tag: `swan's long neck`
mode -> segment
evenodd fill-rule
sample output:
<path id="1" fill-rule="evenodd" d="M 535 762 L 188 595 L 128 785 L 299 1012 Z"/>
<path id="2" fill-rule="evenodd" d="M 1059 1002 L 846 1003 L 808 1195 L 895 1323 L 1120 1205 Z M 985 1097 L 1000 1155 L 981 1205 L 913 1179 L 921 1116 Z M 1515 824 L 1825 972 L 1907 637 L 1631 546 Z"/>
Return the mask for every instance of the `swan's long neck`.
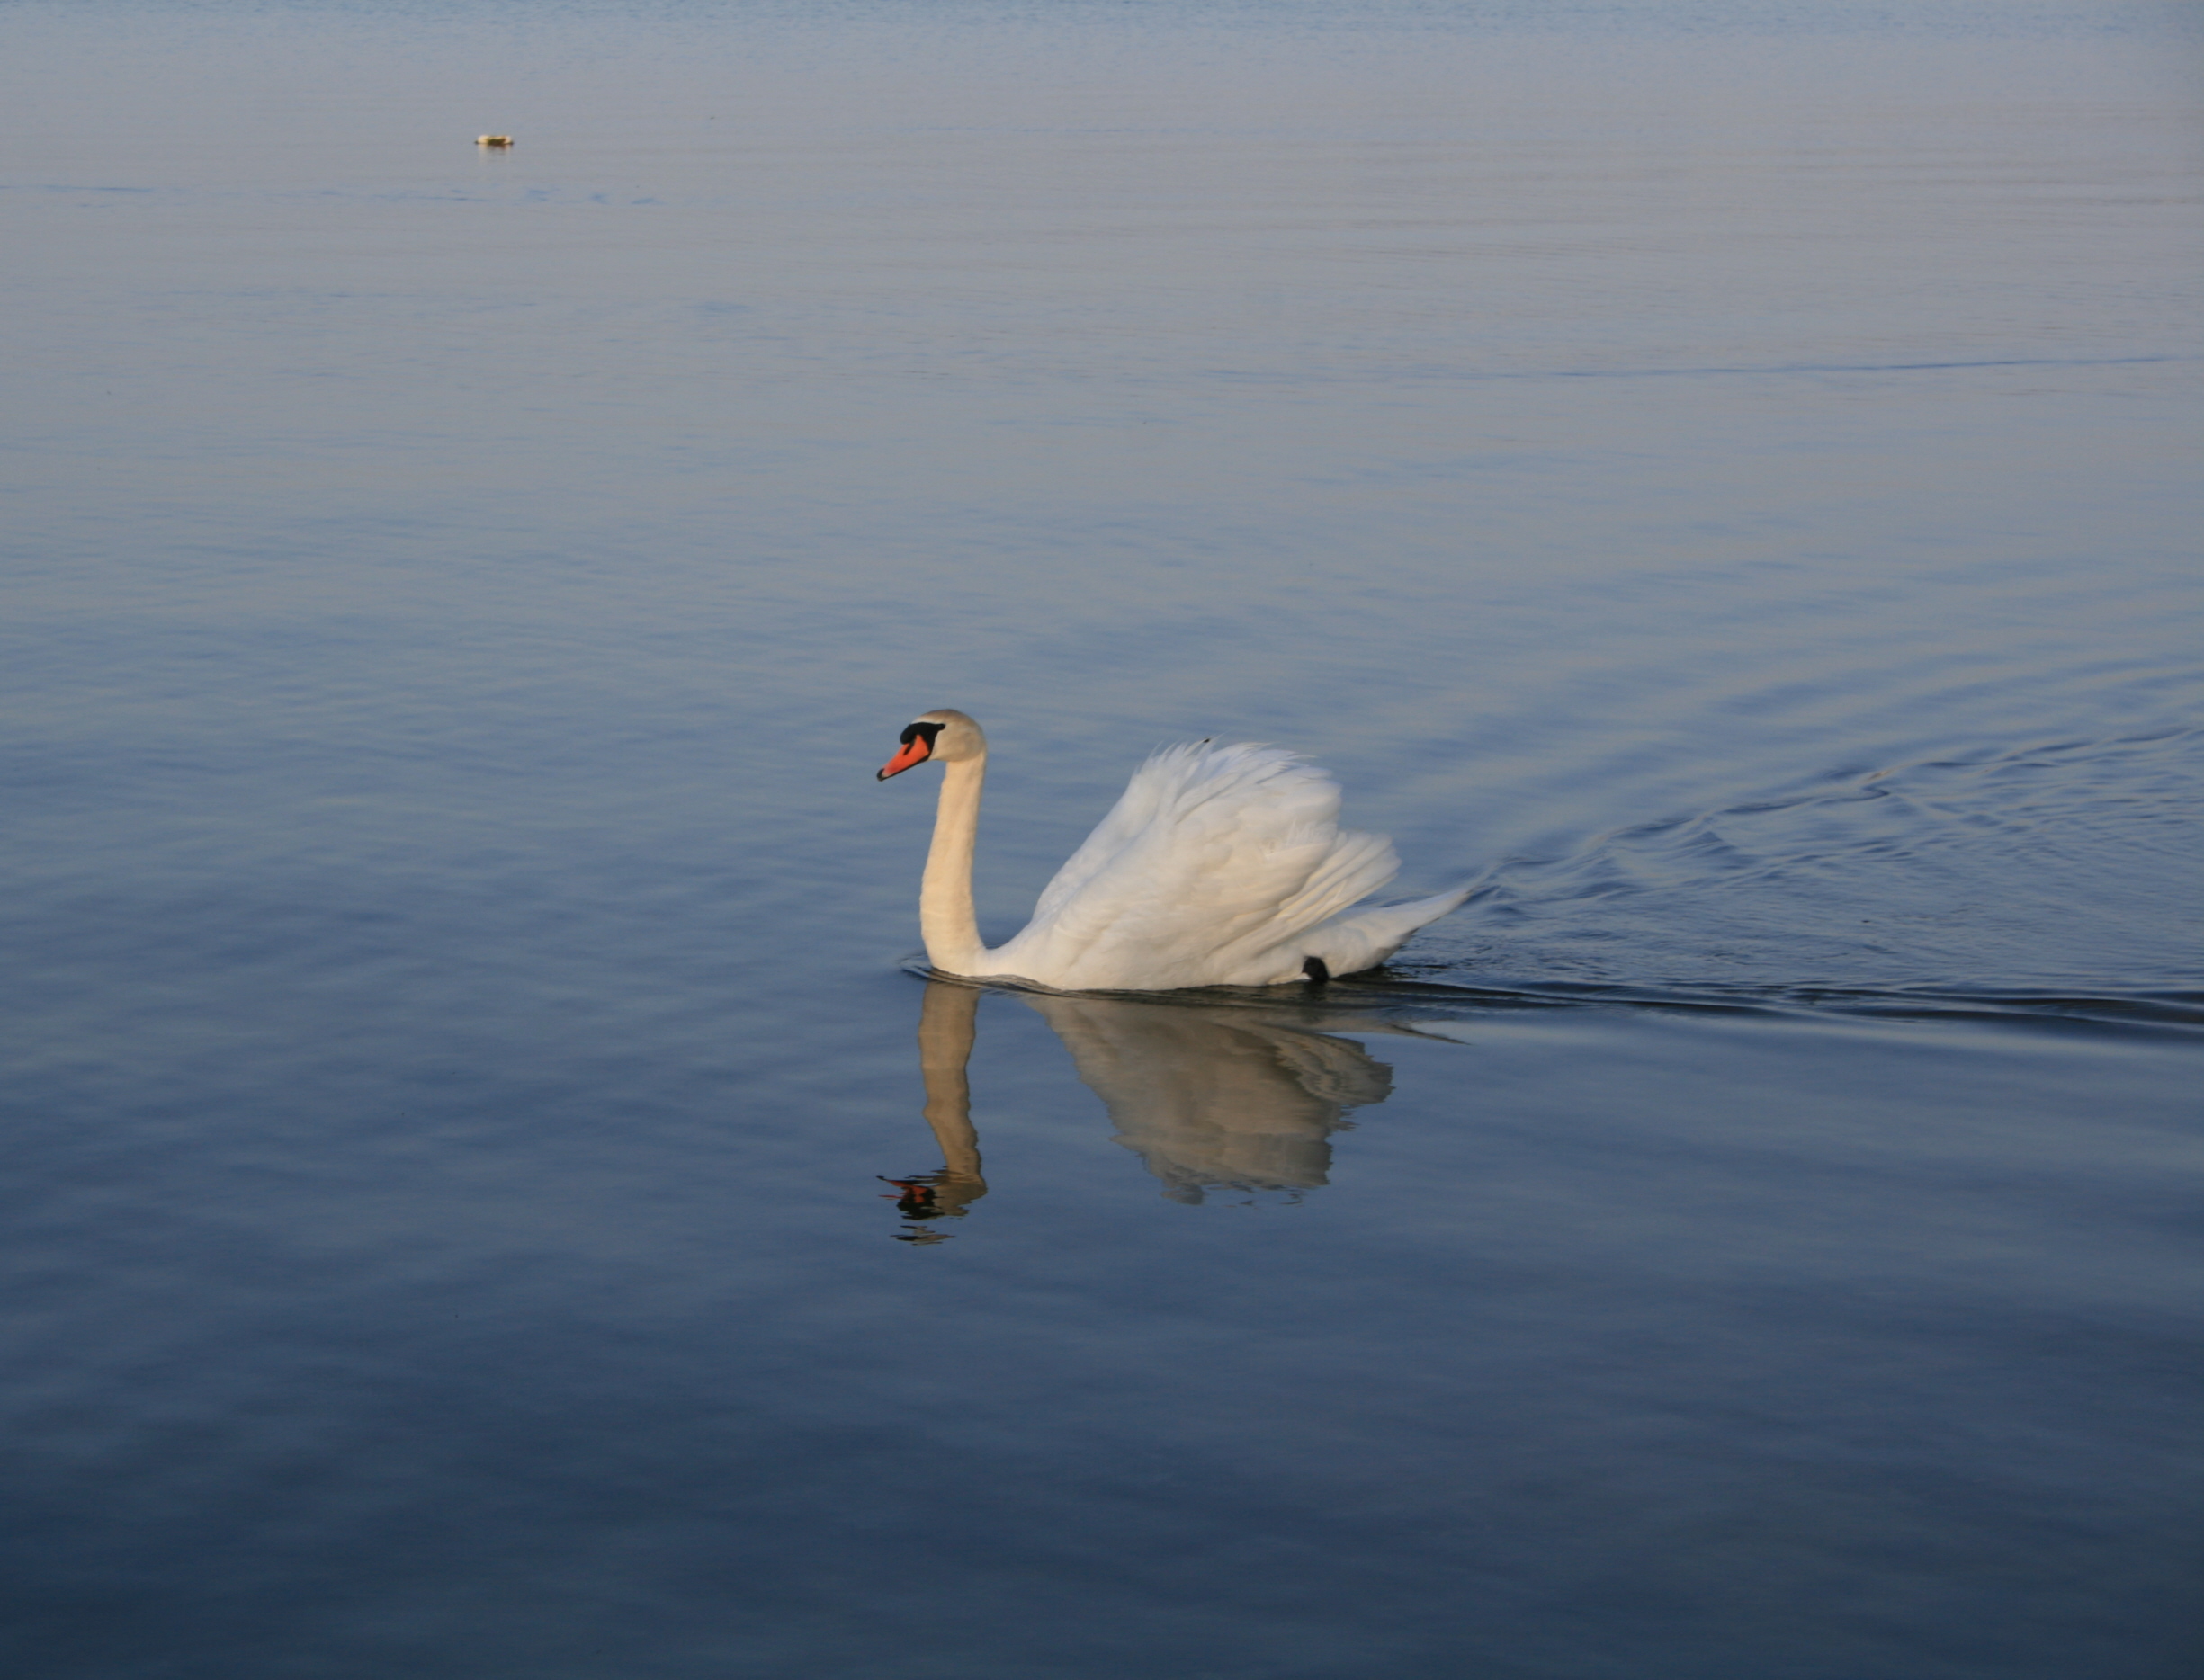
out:
<path id="1" fill-rule="evenodd" d="M 972 893 L 972 878 L 985 761 L 984 755 L 945 764 L 936 825 L 922 880 L 920 902 L 921 930 L 928 959 L 934 968 L 954 975 L 976 973 L 986 953 L 978 932 Z"/>

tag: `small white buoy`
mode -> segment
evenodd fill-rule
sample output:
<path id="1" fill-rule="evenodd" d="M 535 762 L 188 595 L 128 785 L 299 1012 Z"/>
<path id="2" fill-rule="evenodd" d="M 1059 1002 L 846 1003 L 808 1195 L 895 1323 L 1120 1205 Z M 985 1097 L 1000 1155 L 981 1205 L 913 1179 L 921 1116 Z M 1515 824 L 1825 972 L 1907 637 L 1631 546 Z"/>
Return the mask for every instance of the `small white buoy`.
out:
<path id="1" fill-rule="evenodd" d="M 510 148 L 514 143 L 512 137 L 508 135 L 488 134 L 478 137 L 477 144 L 481 147 L 492 148 Z"/>

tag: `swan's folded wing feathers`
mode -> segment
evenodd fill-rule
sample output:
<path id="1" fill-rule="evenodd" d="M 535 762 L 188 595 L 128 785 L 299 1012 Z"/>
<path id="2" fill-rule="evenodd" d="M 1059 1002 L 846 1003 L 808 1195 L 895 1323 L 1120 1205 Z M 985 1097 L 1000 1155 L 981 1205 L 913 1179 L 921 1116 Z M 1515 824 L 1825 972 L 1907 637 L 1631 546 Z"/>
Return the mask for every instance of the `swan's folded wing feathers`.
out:
<path id="1" fill-rule="evenodd" d="M 1339 830 L 1339 789 L 1327 773 L 1288 752 L 1254 746 L 1211 746 L 1205 744 L 1160 752 L 1136 773 L 1125 794 L 1044 892 L 1033 921 L 1012 944 L 1075 986 L 1184 985 L 1225 982 L 1382 886 L 1398 869 L 1393 847 L 1383 836 Z"/>
<path id="2" fill-rule="evenodd" d="M 1320 861 L 1298 892 L 1277 906 L 1277 917 L 1280 924 L 1304 928 L 1329 918 L 1384 886 L 1399 871 L 1398 854 L 1386 836 L 1354 831 L 1334 831 Z"/>
<path id="3" fill-rule="evenodd" d="M 1144 832 L 1172 790 L 1182 761 L 1199 750 L 1197 745 L 1159 749 L 1136 771 L 1119 800 L 1045 886 L 1038 898 L 1032 920 L 1036 925 L 1053 918 L 1067 902 Z"/>

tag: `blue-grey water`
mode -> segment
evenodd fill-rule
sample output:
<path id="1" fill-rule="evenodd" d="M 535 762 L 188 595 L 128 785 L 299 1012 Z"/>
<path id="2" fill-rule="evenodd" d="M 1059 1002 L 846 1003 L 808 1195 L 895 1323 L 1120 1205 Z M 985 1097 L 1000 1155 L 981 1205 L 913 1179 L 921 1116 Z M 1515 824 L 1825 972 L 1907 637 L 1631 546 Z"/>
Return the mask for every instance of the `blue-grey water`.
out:
<path id="1" fill-rule="evenodd" d="M 2204 28 L 2195 6 L 2110 0 L 9 0 L 0 6 L 0 408 L 6 1196 L 0 1667 L 62 1680 L 2186 1680 L 2204 1667 Z M 982 925 L 1004 935 L 1152 745 L 1205 736 L 1291 745 L 1340 775 L 1350 821 L 1397 838 L 1403 893 L 1478 887 L 1386 971 L 1319 990 L 1082 999 L 938 984 L 910 971 L 932 773 L 874 782 L 908 719 L 945 703 L 981 717 L 996 747 L 979 863 Z"/>

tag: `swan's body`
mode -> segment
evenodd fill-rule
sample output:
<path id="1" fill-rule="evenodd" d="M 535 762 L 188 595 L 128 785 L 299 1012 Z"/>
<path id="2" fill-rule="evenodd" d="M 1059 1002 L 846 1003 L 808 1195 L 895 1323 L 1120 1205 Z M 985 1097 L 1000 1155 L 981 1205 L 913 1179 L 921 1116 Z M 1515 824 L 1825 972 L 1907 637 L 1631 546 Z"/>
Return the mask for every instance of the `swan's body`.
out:
<path id="1" fill-rule="evenodd" d="M 1002 946 L 988 950 L 978 933 L 970 881 L 987 746 L 980 727 L 963 712 L 945 710 L 926 713 L 903 732 L 903 750 L 879 773 L 883 780 L 930 757 L 943 762 L 945 776 L 921 891 L 920 923 L 929 963 L 948 975 L 1019 979 L 1060 990 L 1160 990 L 1217 985 L 1262 986 L 1350 973 L 1384 962 L 1418 929 L 1462 904 L 1466 888 L 1402 905 L 1349 908 L 1393 877 L 1399 862 L 1387 838 L 1339 828 L 1339 788 L 1323 770 L 1276 747 L 1198 744 L 1160 750 L 1134 773 L 1123 797 L 1043 891 L 1028 925 Z"/>

